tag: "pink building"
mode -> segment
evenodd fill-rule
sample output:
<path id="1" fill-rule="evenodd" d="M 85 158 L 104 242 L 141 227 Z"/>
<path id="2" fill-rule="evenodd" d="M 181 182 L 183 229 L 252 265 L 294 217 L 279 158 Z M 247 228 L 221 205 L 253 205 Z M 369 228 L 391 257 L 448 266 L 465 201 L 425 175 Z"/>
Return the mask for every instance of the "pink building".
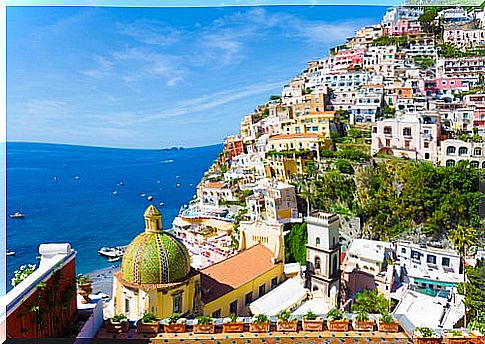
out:
<path id="1" fill-rule="evenodd" d="M 389 34 L 393 36 L 397 35 L 401 35 L 418 33 L 422 30 L 421 29 L 419 21 L 415 20 L 411 20 L 404 18 L 400 18 L 393 26 L 389 27 L 389 31 L 388 29 Z"/>
<path id="2" fill-rule="evenodd" d="M 357 66 L 361 66 L 362 68 L 364 56 L 364 49 L 349 49 L 347 50 L 343 50 L 338 52 L 334 59 L 334 65 L 335 69 L 340 69 L 353 68 Z"/>

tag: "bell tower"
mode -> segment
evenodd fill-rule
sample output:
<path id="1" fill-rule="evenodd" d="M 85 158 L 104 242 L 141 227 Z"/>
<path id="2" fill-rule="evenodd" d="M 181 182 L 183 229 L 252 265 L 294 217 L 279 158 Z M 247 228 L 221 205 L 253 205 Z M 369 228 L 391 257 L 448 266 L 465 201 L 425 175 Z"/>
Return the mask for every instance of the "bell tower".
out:
<path id="1" fill-rule="evenodd" d="M 307 218 L 307 230 L 308 234 L 307 251 L 306 286 L 312 293 L 316 297 L 320 296 L 327 300 L 331 307 L 337 307 L 339 300 L 334 295 L 339 295 L 340 287 L 340 256 L 339 233 L 339 226 L 340 220 L 338 215 L 316 211 L 311 213 Z"/>

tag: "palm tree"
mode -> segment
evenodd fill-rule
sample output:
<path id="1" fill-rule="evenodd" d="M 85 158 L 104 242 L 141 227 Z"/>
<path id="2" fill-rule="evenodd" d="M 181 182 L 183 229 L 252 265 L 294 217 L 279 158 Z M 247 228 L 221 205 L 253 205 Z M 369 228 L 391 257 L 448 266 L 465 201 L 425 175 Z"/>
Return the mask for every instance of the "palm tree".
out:
<path id="1" fill-rule="evenodd" d="M 449 236 L 455 249 L 457 250 L 460 256 L 460 272 L 463 272 L 464 276 L 464 293 L 466 296 L 466 278 L 465 261 L 465 257 L 468 251 L 469 247 L 475 245 L 477 237 L 476 229 L 472 226 L 468 226 L 458 225 L 457 228 L 449 232 Z M 466 307 L 465 310 L 464 321 L 464 325 L 466 328 Z"/>

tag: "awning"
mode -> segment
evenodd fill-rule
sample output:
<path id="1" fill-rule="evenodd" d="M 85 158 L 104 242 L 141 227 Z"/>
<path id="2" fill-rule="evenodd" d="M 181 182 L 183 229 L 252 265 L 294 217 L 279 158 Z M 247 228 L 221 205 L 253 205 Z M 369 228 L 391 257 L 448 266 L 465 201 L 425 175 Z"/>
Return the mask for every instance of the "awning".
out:
<path id="1" fill-rule="evenodd" d="M 187 227 L 191 226 L 191 223 L 183 220 L 183 219 L 179 217 L 175 217 L 175 218 L 172 224 L 173 226 L 182 227 Z"/>
<path id="2" fill-rule="evenodd" d="M 306 298 L 308 294 L 308 290 L 302 286 L 299 282 L 293 279 L 289 279 L 262 297 L 253 302 L 249 306 L 252 314 L 265 314 L 269 316 L 275 315 L 281 311 L 290 309 Z"/>

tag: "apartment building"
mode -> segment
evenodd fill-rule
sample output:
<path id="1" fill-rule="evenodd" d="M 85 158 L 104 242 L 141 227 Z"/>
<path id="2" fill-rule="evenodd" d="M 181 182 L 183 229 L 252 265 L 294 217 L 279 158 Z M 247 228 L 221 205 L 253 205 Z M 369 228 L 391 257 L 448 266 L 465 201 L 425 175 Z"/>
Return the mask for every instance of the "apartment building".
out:
<path id="1" fill-rule="evenodd" d="M 350 120 L 352 124 L 359 123 L 371 123 L 376 121 L 376 117 L 380 116 L 384 97 L 384 86 L 381 84 L 370 84 L 362 86 L 356 91 L 355 102 L 352 106 L 350 112 Z"/>
<path id="2" fill-rule="evenodd" d="M 460 48 L 469 47 L 478 47 L 485 46 L 485 29 L 464 30 L 460 29 L 448 29 L 444 31 L 443 38 L 445 43 L 450 43 Z"/>
<path id="3" fill-rule="evenodd" d="M 375 122 L 377 123 L 372 129 L 372 137 L 371 154 L 379 153 L 398 157 L 436 162 L 438 158 L 438 149 L 441 131 L 440 115 L 428 113 L 422 113 L 415 115 L 406 115 Z"/>
<path id="4" fill-rule="evenodd" d="M 437 67 L 436 72 L 437 78 L 459 78 L 466 79 L 467 82 L 476 83 L 480 80 L 480 77 L 484 75 L 485 71 L 485 57 L 469 57 L 467 58 L 439 58 L 437 61 Z"/>
<path id="5" fill-rule="evenodd" d="M 470 166 L 476 168 L 485 168 L 485 142 L 467 142 L 455 139 L 449 139 L 442 141 L 440 149 L 440 166 L 453 166 L 460 161 L 465 160 L 470 161 Z"/>

